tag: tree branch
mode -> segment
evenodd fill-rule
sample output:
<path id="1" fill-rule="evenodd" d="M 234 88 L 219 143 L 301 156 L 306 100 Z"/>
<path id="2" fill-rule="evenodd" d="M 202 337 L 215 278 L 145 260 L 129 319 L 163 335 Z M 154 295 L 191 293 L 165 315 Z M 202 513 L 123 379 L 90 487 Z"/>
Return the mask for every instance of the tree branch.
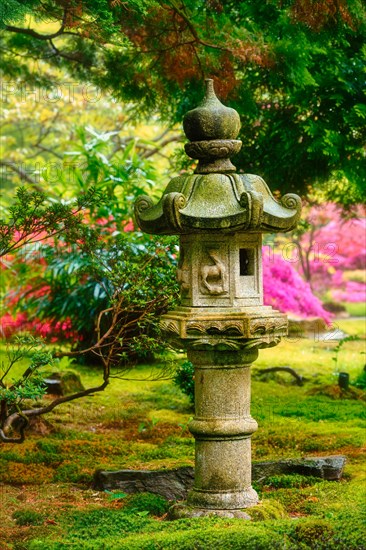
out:
<path id="1" fill-rule="evenodd" d="M 12 26 L 13 25 L 6 25 L 4 29 L 10 32 L 18 33 L 27 35 L 40 40 L 49 40 L 61 35 L 64 34 L 68 10 L 66 6 L 63 11 L 62 21 L 60 28 L 56 32 L 46 35 L 37 32 L 32 29 Z"/>
<path id="2" fill-rule="evenodd" d="M 11 162 L 3 160 L 0 160 L 0 165 L 8 167 L 14 172 L 18 174 L 21 178 L 31 185 L 36 191 L 40 193 L 44 193 L 44 189 L 32 178 L 23 169 L 19 167 L 15 164 Z"/>
<path id="3" fill-rule="evenodd" d="M 46 406 L 34 409 L 22 410 L 21 413 L 16 412 L 9 416 L 4 423 L 4 430 L 0 430 L 0 440 L 11 442 L 21 442 L 19 439 L 13 440 L 5 435 L 5 433 L 12 425 L 17 418 L 26 417 L 28 420 L 30 417 L 43 415 L 51 411 L 60 404 L 72 401 L 104 390 L 109 383 L 109 372 L 105 377 L 104 381 L 101 385 L 69 395 L 64 396 L 56 399 Z M 22 427 L 24 432 L 26 426 Z M 7 439 L 3 440 L 3 435 Z"/>
<path id="4" fill-rule="evenodd" d="M 286 372 L 291 374 L 296 380 L 296 382 L 298 386 L 302 386 L 304 381 L 304 378 L 300 375 L 293 369 L 290 367 L 285 366 L 283 367 L 274 367 L 263 369 L 259 371 L 257 371 L 260 376 L 264 375 L 268 373 L 277 372 Z"/>
<path id="5" fill-rule="evenodd" d="M 5 30 L 15 33 L 24 34 L 40 40 L 46 40 L 46 41 L 54 38 L 64 33 L 64 26 L 61 26 L 59 30 L 54 33 L 46 35 L 41 34 L 34 30 L 25 28 L 17 27 L 9 25 L 5 25 Z"/>

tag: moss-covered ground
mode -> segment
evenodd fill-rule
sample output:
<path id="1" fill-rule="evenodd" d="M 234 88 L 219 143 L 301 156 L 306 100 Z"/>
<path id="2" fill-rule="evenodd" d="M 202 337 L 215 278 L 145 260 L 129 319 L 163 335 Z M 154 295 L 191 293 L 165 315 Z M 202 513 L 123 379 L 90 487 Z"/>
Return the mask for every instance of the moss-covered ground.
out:
<path id="1" fill-rule="evenodd" d="M 0 514 L 0 549 L 7 549 L 171 549 L 196 549 L 349 548 L 366 549 L 362 515 L 365 504 L 365 471 L 362 453 L 365 437 L 365 403 L 362 388 L 352 385 L 350 392 L 340 393 L 335 370 L 348 372 L 352 383 L 360 381 L 365 361 L 365 321 L 351 319 L 337 322 L 335 329 L 359 336 L 360 340 L 345 342 L 334 361 L 336 343 L 319 334 L 307 339 L 288 339 L 274 349 L 262 350 L 253 368 L 252 387 L 252 413 L 259 423 L 259 429 L 253 437 L 253 460 L 262 460 L 313 455 L 345 454 L 348 458 L 343 481 L 331 482 L 297 476 L 278 476 L 256 486 L 262 502 L 250 511 L 252 521 L 206 518 L 164 521 L 168 504 L 158 497 L 142 496 L 126 497 L 121 494 L 96 491 L 90 487 L 95 469 L 159 469 L 194 464 L 194 441 L 186 428 L 192 413 L 188 398 L 170 381 L 130 381 L 114 379 L 104 393 L 62 406 L 47 417 L 51 425 L 44 435 L 32 433 L 22 445 L 2 444 L 0 448 L 1 509 Z M 304 386 L 297 386 L 289 373 L 260 376 L 260 370 L 271 366 L 290 366 L 305 378 Z M 73 365 L 73 369 L 79 373 L 85 386 L 95 384 L 98 378 L 98 368 Z M 145 379 L 157 366 L 140 366 L 131 373 L 136 378 Z"/>

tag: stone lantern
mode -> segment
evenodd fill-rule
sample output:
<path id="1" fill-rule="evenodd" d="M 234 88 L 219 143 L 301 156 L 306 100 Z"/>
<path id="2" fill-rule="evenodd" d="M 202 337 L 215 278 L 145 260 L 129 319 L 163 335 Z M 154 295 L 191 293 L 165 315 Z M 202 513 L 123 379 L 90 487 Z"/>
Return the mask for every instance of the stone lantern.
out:
<path id="1" fill-rule="evenodd" d="M 184 174 L 172 179 L 156 206 L 148 196 L 139 197 L 135 206 L 136 221 L 143 231 L 152 234 L 180 234 L 180 258 L 177 275 L 181 292 L 181 306 L 162 316 L 161 326 L 169 340 L 179 349 L 185 348 L 189 359 L 195 367 L 195 417 L 188 427 L 195 438 L 195 481 L 186 503 L 175 507 L 175 517 L 212 514 L 228 517 L 248 517 L 240 510 L 257 504 L 258 497 L 251 485 L 251 436 L 257 429 L 257 424 L 250 414 L 250 367 L 258 355 L 258 349 L 275 346 L 287 332 L 287 319 L 285 315 L 263 304 L 261 247 L 263 232 L 284 232 L 294 228 L 300 216 L 301 202 L 297 195 L 287 194 L 279 201 L 275 200 L 263 179 L 255 175 L 239 174 L 229 159 L 241 149 L 241 141 L 236 139 L 240 129 L 240 118 L 235 110 L 224 106 L 215 95 L 212 80 L 207 80 L 206 96 L 200 106 L 186 114 L 183 125 L 189 142 L 185 146 L 186 154 L 199 161 L 194 174 Z"/>

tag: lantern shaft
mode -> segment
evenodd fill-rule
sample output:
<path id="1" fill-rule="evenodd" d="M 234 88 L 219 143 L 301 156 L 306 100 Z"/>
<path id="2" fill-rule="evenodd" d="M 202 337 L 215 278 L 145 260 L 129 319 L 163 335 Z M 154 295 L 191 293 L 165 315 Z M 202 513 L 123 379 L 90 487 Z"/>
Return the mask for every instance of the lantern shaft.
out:
<path id="1" fill-rule="evenodd" d="M 235 510 L 254 505 L 258 499 L 256 492 L 251 488 L 251 434 L 257 430 L 257 424 L 250 414 L 250 364 L 257 357 L 258 351 L 241 352 L 231 351 L 188 351 L 188 357 L 195 366 L 195 416 L 189 427 L 196 440 L 195 467 L 195 485 L 188 497 L 187 504 L 201 509 Z"/>

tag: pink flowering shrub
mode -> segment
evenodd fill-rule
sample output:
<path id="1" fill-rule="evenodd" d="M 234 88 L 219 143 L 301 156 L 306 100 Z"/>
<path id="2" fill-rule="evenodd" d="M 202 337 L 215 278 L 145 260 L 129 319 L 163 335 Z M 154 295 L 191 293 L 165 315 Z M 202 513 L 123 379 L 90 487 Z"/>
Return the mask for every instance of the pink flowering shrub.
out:
<path id="1" fill-rule="evenodd" d="M 328 325 L 331 319 L 329 312 L 325 311 L 320 301 L 312 292 L 309 284 L 304 281 L 291 262 L 285 260 L 278 254 L 269 255 L 264 248 L 263 261 L 263 275 L 264 297 L 264 303 L 273 307 L 281 312 L 292 313 L 301 317 L 318 317 L 323 318 Z"/>
<path id="2" fill-rule="evenodd" d="M 68 341 L 74 344 L 83 340 L 83 334 L 73 328 L 70 316 L 63 317 L 59 320 L 53 316 L 49 318 L 41 318 L 30 309 L 29 312 L 27 304 L 31 301 L 37 301 L 43 298 L 47 301 L 52 293 L 51 285 L 44 282 L 44 275 L 48 266 L 46 259 L 40 254 L 41 248 L 37 248 L 39 242 L 42 247 L 48 246 L 56 249 L 56 240 L 47 237 L 47 233 L 43 231 L 35 234 L 30 234 L 27 238 L 37 245 L 25 256 L 26 260 L 16 254 L 9 254 L 2 257 L 0 261 L 2 271 L 14 271 L 28 269 L 29 275 L 24 283 L 15 286 L 11 285 L 7 290 L 7 295 L 4 301 L 4 305 L 7 311 L 0 317 L 0 338 L 8 339 L 21 332 L 29 332 L 43 338 L 47 342 L 52 343 Z M 94 223 L 89 211 L 84 210 L 82 223 L 100 228 L 100 233 L 105 239 L 118 230 L 113 214 L 103 218 L 97 218 Z M 67 251 L 68 248 L 62 240 L 57 239 L 57 249 Z M 14 243 L 22 242 L 23 238 L 22 233 L 15 231 L 14 236 Z M 23 305 L 27 310 L 18 310 Z M 81 277 L 79 282 L 83 282 Z"/>
<path id="3" fill-rule="evenodd" d="M 332 296 L 334 300 L 341 302 L 365 302 L 366 296 L 365 284 L 353 281 L 346 281 L 342 287 L 342 288 L 332 290 Z"/>
<path id="4" fill-rule="evenodd" d="M 295 231 L 293 244 L 291 261 L 304 278 L 310 282 L 312 290 L 319 296 L 326 295 L 336 301 L 355 302 L 364 302 L 366 298 L 366 285 L 357 279 L 357 271 L 366 269 L 366 221 L 365 210 L 360 206 L 351 214 L 343 211 L 336 205 L 329 203 L 318 206 L 314 206 L 305 211 L 308 225 L 307 231 L 299 234 Z"/>
<path id="5" fill-rule="evenodd" d="M 51 343 L 66 341 L 74 342 L 82 339 L 82 335 L 79 335 L 76 331 L 72 329 L 72 324 L 71 319 L 67 318 L 63 321 L 41 320 L 37 318 L 29 320 L 26 312 L 19 312 L 13 315 L 7 312 L 0 319 L 0 337 L 7 339 L 11 338 L 14 334 L 18 334 L 22 332 L 28 332 L 36 335 Z"/>

